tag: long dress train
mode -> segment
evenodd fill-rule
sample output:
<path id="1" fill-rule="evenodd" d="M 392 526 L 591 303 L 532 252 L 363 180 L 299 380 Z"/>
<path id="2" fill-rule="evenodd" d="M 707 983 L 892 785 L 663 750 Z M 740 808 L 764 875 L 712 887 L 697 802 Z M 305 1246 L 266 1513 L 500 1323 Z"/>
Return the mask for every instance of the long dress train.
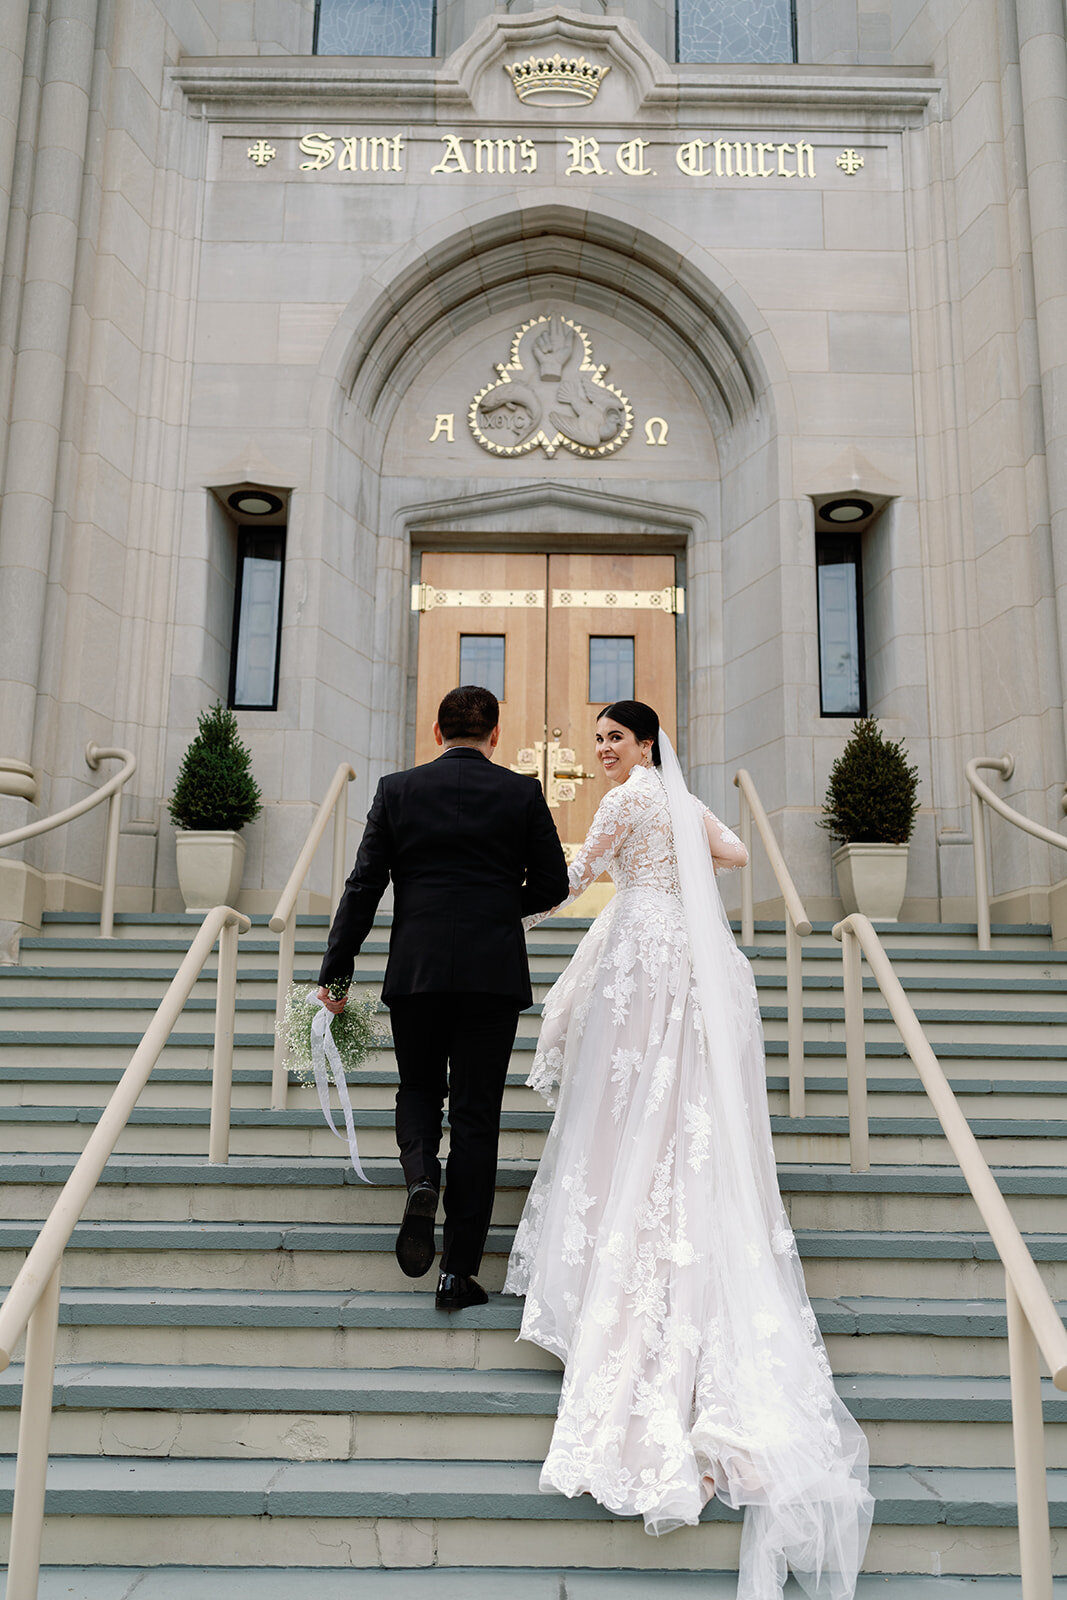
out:
<path id="1" fill-rule="evenodd" d="M 837 1395 L 777 1185 L 767 1109 L 763 1038 L 753 975 L 722 914 L 706 839 L 689 830 L 711 813 L 687 792 L 668 744 L 666 776 L 639 766 L 601 802 L 587 841 L 570 869 L 571 898 L 607 870 L 617 889 L 547 998 L 531 1082 L 558 1109 L 514 1242 L 504 1292 L 527 1296 L 520 1335 L 555 1353 L 566 1364 L 560 1406 L 540 1486 L 572 1497 L 586 1491 L 615 1513 L 642 1516 L 651 1534 L 695 1523 L 711 1493 L 745 1512 L 737 1600 L 778 1600 L 789 1565 L 812 1600 L 851 1600 L 871 1521 L 866 1439 Z M 681 877 L 675 836 L 688 840 Z"/>

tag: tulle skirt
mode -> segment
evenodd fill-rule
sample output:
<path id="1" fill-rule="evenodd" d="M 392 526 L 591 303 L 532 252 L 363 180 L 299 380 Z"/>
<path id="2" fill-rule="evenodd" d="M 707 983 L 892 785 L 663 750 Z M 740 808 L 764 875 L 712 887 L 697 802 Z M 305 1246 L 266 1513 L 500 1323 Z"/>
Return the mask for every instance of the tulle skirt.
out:
<path id="1" fill-rule="evenodd" d="M 641 1516 L 650 1534 L 694 1524 L 711 1494 L 746 1512 L 739 1572 L 738 1600 L 778 1600 L 788 1565 L 816 1600 L 851 1600 L 871 1521 L 866 1439 L 834 1391 L 829 1364 L 805 1290 L 793 1236 L 775 1187 L 773 1205 L 754 1211 L 744 1151 L 729 1149 L 718 1136 L 714 1018 L 705 1023 L 694 994 L 682 904 L 661 890 L 634 888 L 621 891 L 598 918 L 548 998 L 531 1084 L 558 1107 L 516 1236 L 504 1291 L 527 1296 L 520 1335 L 555 1353 L 565 1365 L 560 1407 L 540 1486 L 572 1497 L 586 1491 L 614 1513 Z M 737 1010 L 730 1037 L 764 1054 L 751 968 L 730 940 L 731 985 Z"/>

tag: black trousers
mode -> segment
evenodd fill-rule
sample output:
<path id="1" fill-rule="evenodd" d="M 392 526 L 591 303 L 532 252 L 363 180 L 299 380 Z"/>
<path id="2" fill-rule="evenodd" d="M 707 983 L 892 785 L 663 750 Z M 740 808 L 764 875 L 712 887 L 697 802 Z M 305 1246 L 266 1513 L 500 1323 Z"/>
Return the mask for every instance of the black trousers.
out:
<path id="1" fill-rule="evenodd" d="M 396 1135 L 407 1184 L 424 1179 L 440 1188 L 442 1171 L 438 1157 L 446 1096 L 449 1109 L 450 1142 L 444 1199 L 444 1235 L 441 1270 L 471 1277 L 478 1271 L 490 1222 L 495 1191 L 501 1104 L 520 1008 L 518 1001 L 506 996 L 476 993 L 437 993 L 392 998 L 389 1005 L 400 1084 L 396 1098 Z"/>

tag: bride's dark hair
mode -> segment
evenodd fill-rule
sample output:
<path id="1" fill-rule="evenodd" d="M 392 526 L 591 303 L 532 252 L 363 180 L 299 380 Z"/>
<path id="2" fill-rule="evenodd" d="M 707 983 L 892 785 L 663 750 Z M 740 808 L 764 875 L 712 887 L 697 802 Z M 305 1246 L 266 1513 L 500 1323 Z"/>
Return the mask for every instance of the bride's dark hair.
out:
<path id="1" fill-rule="evenodd" d="M 597 721 L 607 717 L 632 731 L 639 742 L 648 739 L 652 740 L 652 762 L 658 768 L 661 764 L 659 737 L 660 724 L 657 713 L 648 704 L 631 700 L 617 702 L 605 708 L 598 714 Z"/>

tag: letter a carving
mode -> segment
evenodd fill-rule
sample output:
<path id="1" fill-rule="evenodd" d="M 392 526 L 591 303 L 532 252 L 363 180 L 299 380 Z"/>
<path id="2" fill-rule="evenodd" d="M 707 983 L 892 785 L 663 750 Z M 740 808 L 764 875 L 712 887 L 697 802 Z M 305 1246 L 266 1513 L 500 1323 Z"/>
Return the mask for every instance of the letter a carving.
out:
<path id="1" fill-rule="evenodd" d="M 454 413 L 437 415 L 433 432 L 430 437 L 430 442 L 436 442 L 442 434 L 449 443 L 454 442 Z"/>

